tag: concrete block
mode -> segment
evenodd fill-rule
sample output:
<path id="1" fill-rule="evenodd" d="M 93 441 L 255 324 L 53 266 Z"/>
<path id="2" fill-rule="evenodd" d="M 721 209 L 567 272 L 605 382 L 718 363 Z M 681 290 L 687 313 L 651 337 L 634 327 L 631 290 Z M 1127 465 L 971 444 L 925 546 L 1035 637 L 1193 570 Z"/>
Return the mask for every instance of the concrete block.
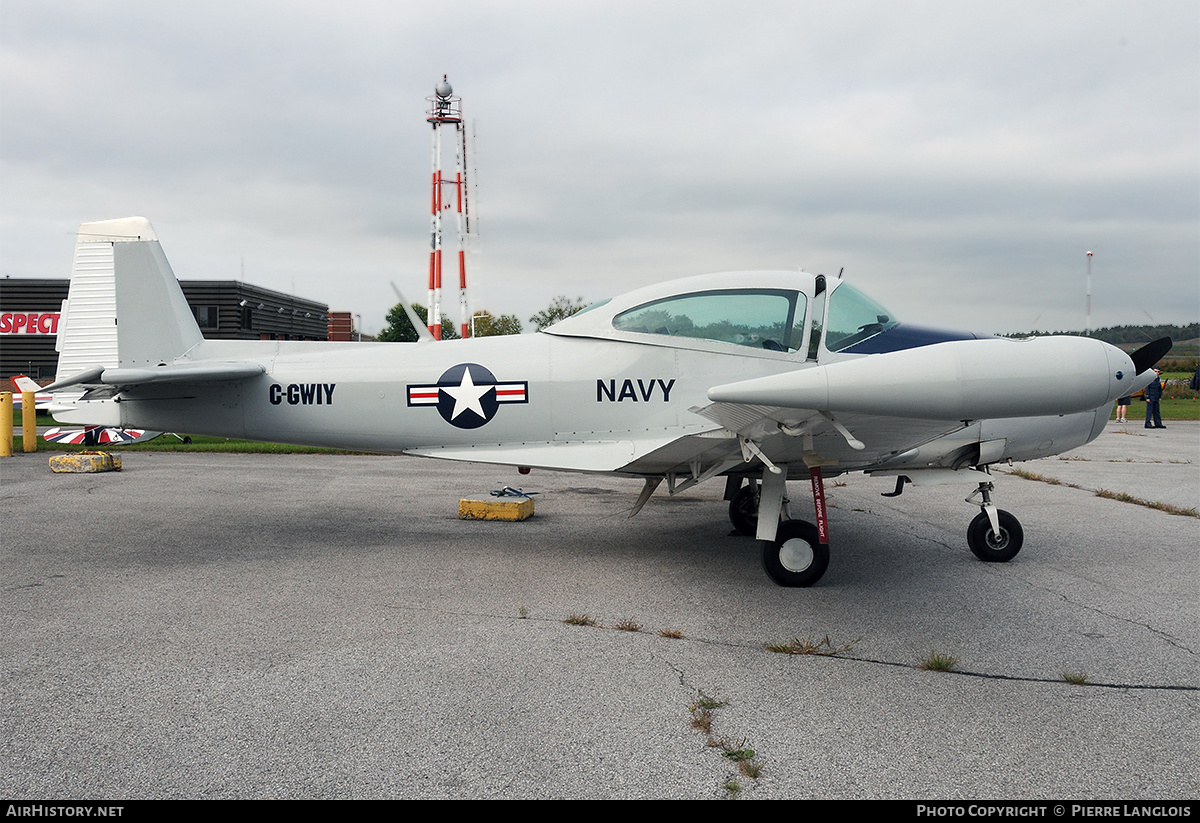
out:
<path id="1" fill-rule="evenodd" d="M 55 455 L 49 458 L 50 469 L 58 473 L 90 473 L 121 470 L 121 456 L 104 453 L 67 453 Z"/>
<path id="2" fill-rule="evenodd" d="M 521 521 L 527 519 L 534 514 L 534 502 L 532 498 L 520 498 L 510 497 L 504 498 L 493 497 L 486 499 L 460 499 L 459 508 L 459 519 Z"/>

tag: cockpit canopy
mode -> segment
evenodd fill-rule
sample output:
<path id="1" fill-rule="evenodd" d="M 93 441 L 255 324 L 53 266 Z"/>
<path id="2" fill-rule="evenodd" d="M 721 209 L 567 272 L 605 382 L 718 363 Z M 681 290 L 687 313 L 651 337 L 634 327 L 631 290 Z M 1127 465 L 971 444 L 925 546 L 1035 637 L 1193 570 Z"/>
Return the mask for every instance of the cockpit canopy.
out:
<path id="1" fill-rule="evenodd" d="M 821 333 L 825 327 L 825 348 L 833 352 L 849 349 L 898 325 L 891 313 L 849 284 L 801 272 L 766 271 L 713 274 L 648 286 L 591 306 L 544 331 L 558 335 L 618 339 L 683 348 L 736 351 L 748 348 L 767 354 L 816 356 Z"/>
<path id="2" fill-rule="evenodd" d="M 845 281 L 799 272 L 762 271 L 712 274 L 651 285 L 592 305 L 543 331 L 555 335 L 609 339 L 682 349 L 755 355 L 763 358 L 816 361 L 831 357 L 880 353 L 980 337 L 973 333 L 921 327 L 898 322 L 890 311 Z"/>
<path id="3" fill-rule="evenodd" d="M 709 340 L 774 351 L 788 351 L 797 348 L 792 342 L 801 339 L 805 314 L 806 296 L 800 292 L 777 289 L 722 289 L 678 295 L 651 302 L 622 312 L 614 317 L 612 323 L 614 330 Z"/>

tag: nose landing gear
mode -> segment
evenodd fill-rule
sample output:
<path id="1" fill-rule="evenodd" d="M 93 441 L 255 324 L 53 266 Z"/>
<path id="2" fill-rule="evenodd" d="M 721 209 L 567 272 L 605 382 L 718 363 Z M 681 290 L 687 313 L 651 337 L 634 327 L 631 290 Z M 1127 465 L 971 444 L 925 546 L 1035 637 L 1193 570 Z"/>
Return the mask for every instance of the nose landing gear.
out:
<path id="1" fill-rule="evenodd" d="M 969 504 L 976 495 L 981 495 L 980 513 L 971 522 L 967 531 L 968 544 L 973 554 L 980 560 L 986 562 L 1007 562 L 1018 554 L 1023 544 L 1023 530 L 1017 518 L 1007 511 L 997 509 L 991 500 L 992 482 L 981 482 L 977 490 L 965 499 Z"/>

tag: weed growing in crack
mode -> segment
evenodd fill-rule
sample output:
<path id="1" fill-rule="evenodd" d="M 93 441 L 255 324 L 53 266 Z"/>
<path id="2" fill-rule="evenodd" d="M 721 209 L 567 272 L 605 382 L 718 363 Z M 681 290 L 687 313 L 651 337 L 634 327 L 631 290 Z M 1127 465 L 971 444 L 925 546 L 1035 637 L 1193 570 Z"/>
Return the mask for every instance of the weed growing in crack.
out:
<path id="1" fill-rule="evenodd" d="M 598 627 L 600 626 L 595 619 L 586 614 L 573 614 L 562 621 L 569 625 L 593 627 Z"/>
<path id="2" fill-rule="evenodd" d="M 692 712 L 691 728 L 711 737 L 713 716 L 711 710 L 699 710 L 693 707 Z"/>
<path id="3" fill-rule="evenodd" d="M 931 651 L 930 655 L 918 664 L 919 668 L 930 671 L 944 672 L 948 672 L 953 670 L 957 664 L 957 660 L 953 656 L 933 651 Z"/>
<path id="4" fill-rule="evenodd" d="M 743 776 L 753 779 L 758 779 L 762 772 L 762 766 L 756 761 L 754 750 L 745 746 L 747 739 L 743 738 L 735 743 L 722 740 L 719 744 L 722 749 L 722 756 L 736 763 L 739 771 Z"/>
<path id="5" fill-rule="evenodd" d="M 726 701 L 708 696 L 700 691 L 698 699 L 688 708 L 692 715 L 691 727 L 709 736 L 711 742 L 713 711 L 718 708 L 727 705 Z"/>
<path id="6" fill-rule="evenodd" d="M 1185 508 L 1166 503 L 1149 501 L 1138 498 L 1123 492 L 1117 493 L 1104 489 L 1099 489 L 1094 493 L 1098 497 L 1139 505 L 1173 515 L 1196 517 L 1200 517 L 1200 511 L 1195 507 Z"/>
<path id="7" fill-rule="evenodd" d="M 815 643 L 809 638 L 801 639 L 794 637 L 788 643 L 768 643 L 763 645 L 765 649 L 774 653 L 808 655 L 832 656 L 848 650 L 863 638 L 860 638 L 835 648 L 827 634 L 824 639 Z"/>
<path id="8" fill-rule="evenodd" d="M 757 762 L 754 750 L 746 746 L 746 737 L 731 743 L 727 738 L 714 739 L 712 732 L 715 710 L 727 705 L 727 701 L 698 692 L 698 698 L 688 707 L 691 714 L 691 727 L 705 735 L 707 747 L 720 749 L 723 757 L 736 763 L 739 773 L 745 777 L 757 780 L 762 773 L 762 766 Z M 730 778 L 723 787 L 730 797 L 737 797 L 743 789 L 736 778 Z"/>
<path id="9" fill-rule="evenodd" d="M 751 779 L 757 780 L 761 776 L 763 769 L 761 765 L 754 759 L 740 761 L 738 765 L 739 770 L 743 775 Z"/>
<path id="10" fill-rule="evenodd" d="M 755 755 L 754 750 L 746 747 L 746 738 L 743 738 L 736 742 L 732 742 L 722 739 L 719 744 L 722 749 L 722 755 L 728 759 L 738 762 L 752 760 Z"/>

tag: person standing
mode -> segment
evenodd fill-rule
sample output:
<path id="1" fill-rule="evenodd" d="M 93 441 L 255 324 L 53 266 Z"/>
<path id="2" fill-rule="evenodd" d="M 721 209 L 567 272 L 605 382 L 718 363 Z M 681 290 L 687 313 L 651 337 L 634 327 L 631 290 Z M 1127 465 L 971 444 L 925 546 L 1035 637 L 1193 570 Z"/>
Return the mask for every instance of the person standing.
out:
<path id="1" fill-rule="evenodd" d="M 1163 387 L 1161 381 L 1161 370 L 1155 368 L 1155 379 L 1145 388 L 1146 409 L 1145 428 L 1165 428 L 1161 419 L 1160 403 L 1163 392 Z"/>
<path id="2" fill-rule="evenodd" d="M 1132 396 L 1126 396 L 1117 399 L 1116 422 L 1121 423 L 1126 423 L 1128 422 L 1126 417 L 1129 405 L 1132 403 Z"/>

